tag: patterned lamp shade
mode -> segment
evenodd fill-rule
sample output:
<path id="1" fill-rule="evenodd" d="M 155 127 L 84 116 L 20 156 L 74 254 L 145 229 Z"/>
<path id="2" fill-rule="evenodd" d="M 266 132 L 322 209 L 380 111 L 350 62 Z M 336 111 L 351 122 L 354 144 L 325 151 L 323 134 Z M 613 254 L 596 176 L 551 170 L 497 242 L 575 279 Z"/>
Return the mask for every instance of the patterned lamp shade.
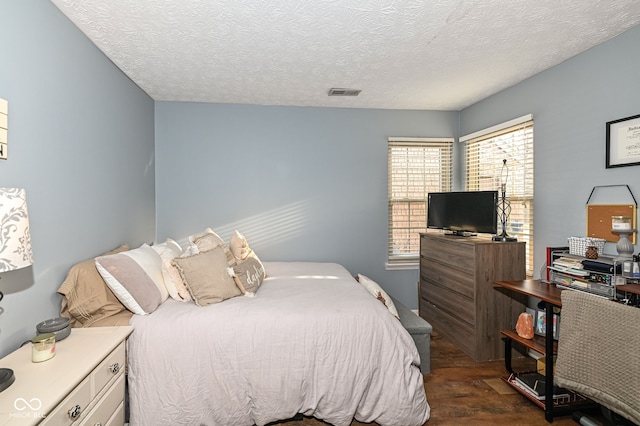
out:
<path id="1" fill-rule="evenodd" d="M 0 188 L 0 273 L 15 270 L 29 266 L 33 264 L 31 242 L 25 190 L 16 188 Z"/>

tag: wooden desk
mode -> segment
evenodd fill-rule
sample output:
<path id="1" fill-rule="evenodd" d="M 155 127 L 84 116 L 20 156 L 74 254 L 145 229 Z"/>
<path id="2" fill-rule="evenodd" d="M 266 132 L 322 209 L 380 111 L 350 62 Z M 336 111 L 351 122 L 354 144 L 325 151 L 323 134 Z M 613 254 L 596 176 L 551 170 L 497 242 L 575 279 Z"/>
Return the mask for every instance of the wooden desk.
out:
<path id="1" fill-rule="evenodd" d="M 539 280 L 520 280 L 518 281 L 494 281 L 494 284 L 522 294 L 535 297 L 556 306 L 561 306 L 561 293 L 565 289 L 558 288 L 553 284 L 545 283 Z"/>
<path id="2" fill-rule="evenodd" d="M 545 410 L 545 419 L 551 423 L 555 412 L 567 411 L 592 405 L 592 401 L 576 394 L 567 403 L 556 403 L 553 398 L 548 396 L 553 394 L 553 357 L 557 350 L 557 344 L 553 338 L 553 320 L 546 320 L 546 336 L 541 343 L 539 336 L 533 339 L 523 339 L 512 330 L 501 330 L 505 346 L 505 366 L 509 373 L 514 373 L 511 367 L 511 345 L 514 341 L 545 356 L 547 360 L 545 367 L 545 393 L 547 397 L 544 402 L 536 399 L 513 384 L 510 379 L 505 379 L 514 389 Z M 539 280 L 523 280 L 519 281 L 494 281 L 497 290 L 505 289 L 528 296 L 538 298 L 544 302 L 547 319 L 553 319 L 553 307 L 562 307 L 561 294 L 565 289 L 559 288 L 552 284 L 545 283 Z"/>
<path id="3" fill-rule="evenodd" d="M 640 284 L 628 284 L 624 285 L 620 285 L 616 287 L 616 290 L 619 291 L 636 294 L 640 294 Z"/>

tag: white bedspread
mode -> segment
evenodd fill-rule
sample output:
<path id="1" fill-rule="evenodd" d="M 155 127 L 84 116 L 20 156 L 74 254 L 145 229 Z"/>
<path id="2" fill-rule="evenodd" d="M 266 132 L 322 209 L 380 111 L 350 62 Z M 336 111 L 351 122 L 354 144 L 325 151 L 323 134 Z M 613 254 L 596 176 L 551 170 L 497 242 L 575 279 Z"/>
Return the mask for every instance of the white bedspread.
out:
<path id="1" fill-rule="evenodd" d="M 302 263 L 264 262 L 268 277 L 253 298 L 239 297 L 205 307 L 169 300 L 148 316 L 134 315 L 131 322 L 135 329 L 128 341 L 130 418 L 131 426 L 170 425 L 264 425 L 273 421 L 291 418 L 298 413 L 318 418 L 337 426 L 348 425 L 354 420 L 401 426 L 422 425 L 429 417 L 430 409 L 425 396 L 423 378 L 418 367 L 419 356 L 412 338 L 399 322 L 340 265 L 331 263 Z"/>

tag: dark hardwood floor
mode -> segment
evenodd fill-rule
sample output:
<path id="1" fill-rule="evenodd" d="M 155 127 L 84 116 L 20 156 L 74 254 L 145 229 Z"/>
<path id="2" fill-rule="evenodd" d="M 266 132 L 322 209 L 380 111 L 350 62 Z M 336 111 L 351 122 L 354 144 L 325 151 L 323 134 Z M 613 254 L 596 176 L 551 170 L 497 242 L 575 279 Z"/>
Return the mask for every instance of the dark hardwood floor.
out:
<path id="1" fill-rule="evenodd" d="M 543 411 L 501 381 L 500 377 L 505 375 L 504 361 L 475 362 L 452 344 L 434 332 L 431 342 L 431 374 L 425 375 L 425 389 L 431 409 L 431 418 L 424 426 L 449 425 L 464 425 L 468 426 L 497 425 L 541 426 L 550 424 L 545 421 Z M 312 418 L 304 418 L 275 423 L 271 425 L 293 426 L 297 425 L 312 426 L 327 426 L 325 422 Z M 587 412 L 589 419 L 600 425 L 608 425 L 606 419 L 599 410 Z M 553 426 L 578 425 L 570 416 L 554 417 Z M 534 367 L 533 360 L 526 358 L 514 360 L 514 367 Z M 354 421 L 351 426 L 366 425 L 374 426 Z"/>

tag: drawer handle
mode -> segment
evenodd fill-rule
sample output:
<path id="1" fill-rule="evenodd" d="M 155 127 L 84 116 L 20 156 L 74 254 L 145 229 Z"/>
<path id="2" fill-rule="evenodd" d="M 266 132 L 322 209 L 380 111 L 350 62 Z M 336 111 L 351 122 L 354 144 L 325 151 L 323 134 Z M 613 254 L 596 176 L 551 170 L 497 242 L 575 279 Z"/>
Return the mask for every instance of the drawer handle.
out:
<path id="1" fill-rule="evenodd" d="M 118 362 L 117 362 L 109 366 L 109 372 L 110 370 L 113 374 L 117 374 L 119 372 L 120 368 L 120 366 Z"/>
<path id="2" fill-rule="evenodd" d="M 70 419 L 74 420 L 78 418 L 80 415 L 82 411 L 81 407 L 80 405 L 76 405 L 71 409 L 69 410 L 68 414 Z"/>

